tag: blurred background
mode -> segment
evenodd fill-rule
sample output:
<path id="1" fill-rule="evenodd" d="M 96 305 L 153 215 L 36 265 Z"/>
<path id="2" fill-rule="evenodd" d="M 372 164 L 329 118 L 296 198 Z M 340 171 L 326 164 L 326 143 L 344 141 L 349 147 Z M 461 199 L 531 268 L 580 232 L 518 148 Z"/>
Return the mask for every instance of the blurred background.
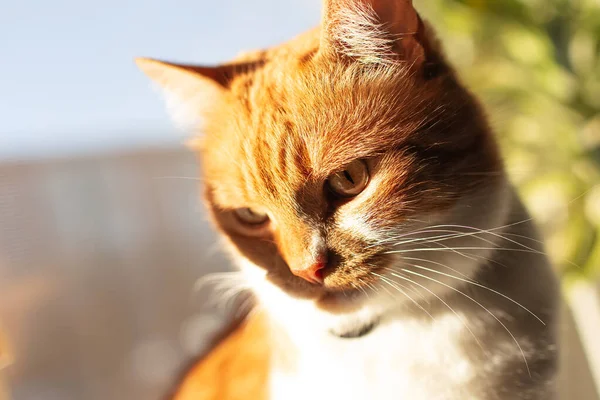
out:
<path id="1" fill-rule="evenodd" d="M 209 272 L 226 270 L 230 267 L 204 217 L 195 158 L 182 145 L 186 134 L 173 130 L 158 95 L 132 63 L 133 56 L 151 56 L 164 59 L 212 64 L 228 60 L 242 50 L 275 45 L 319 23 L 320 0 L 226 0 L 219 2 L 199 0 L 141 0 L 90 2 L 25 0 L 3 4 L 0 13 L 0 229 L 0 400 L 61 399 L 161 399 L 175 373 L 206 345 L 206 339 L 218 329 L 227 312 L 210 303 L 210 289 L 197 290 L 195 281 Z M 509 170 L 546 238 L 548 251 L 564 284 L 562 399 L 597 399 L 600 382 L 600 204 L 600 0 L 413 0 L 424 16 L 434 23 L 450 57 L 469 86 L 484 100 L 501 142 Z"/>

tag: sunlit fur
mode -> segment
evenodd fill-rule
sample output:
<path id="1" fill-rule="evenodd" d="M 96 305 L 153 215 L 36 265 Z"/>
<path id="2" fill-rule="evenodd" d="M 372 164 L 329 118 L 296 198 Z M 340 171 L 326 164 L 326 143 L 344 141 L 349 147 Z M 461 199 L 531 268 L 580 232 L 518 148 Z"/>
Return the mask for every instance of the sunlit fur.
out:
<path id="1" fill-rule="evenodd" d="M 194 120 L 201 118 L 204 126 L 193 147 L 200 155 L 206 200 L 214 221 L 257 298 L 256 308 L 234 334 L 229 336 L 189 374 L 175 396 L 177 400 L 257 398 L 288 399 L 552 399 L 556 353 L 554 332 L 556 303 L 555 282 L 531 221 L 505 176 L 495 140 L 477 101 L 461 84 L 444 57 L 430 27 L 422 22 L 408 0 L 327 0 L 322 26 L 270 50 L 247 53 L 230 64 L 211 69 L 140 59 L 139 66 L 168 91 L 178 97 Z M 371 179 L 363 192 L 350 199 L 338 199 L 327 190 L 326 178 L 358 158 L 366 162 Z M 290 272 L 315 262 L 325 252 L 329 256 L 322 285 L 311 284 Z M 246 207 L 267 211 L 271 219 L 265 226 L 248 227 L 235 218 L 233 210 Z M 373 332 L 356 339 L 341 338 L 372 324 Z M 216 380 L 216 368 L 227 369 L 230 364 L 238 373 Z M 260 342 L 259 351 L 247 351 Z"/>
<path id="2" fill-rule="evenodd" d="M 360 62 L 368 64 L 381 64 L 392 63 L 396 61 L 394 50 L 394 39 L 387 33 L 375 14 L 373 9 L 368 2 L 348 2 L 346 6 L 336 11 L 336 25 L 338 29 L 333 29 L 332 39 L 342 44 L 341 48 L 343 53 L 348 56 L 355 58 Z"/>

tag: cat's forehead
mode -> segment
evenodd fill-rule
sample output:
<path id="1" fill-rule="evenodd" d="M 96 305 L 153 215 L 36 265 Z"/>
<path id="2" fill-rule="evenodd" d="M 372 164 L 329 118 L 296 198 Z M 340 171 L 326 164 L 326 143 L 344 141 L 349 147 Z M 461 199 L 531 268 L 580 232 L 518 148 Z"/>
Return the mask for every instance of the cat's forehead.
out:
<path id="1" fill-rule="evenodd" d="M 237 79 L 231 86 L 232 102 L 229 107 L 226 121 L 216 120 L 213 131 L 208 133 L 210 165 L 215 170 L 213 186 L 220 188 L 224 202 L 276 201 L 283 205 L 289 206 L 303 196 L 310 196 L 311 190 L 307 188 L 314 182 L 317 186 L 329 175 L 355 159 L 371 157 L 399 146 L 428 121 L 432 104 L 428 97 L 401 68 L 350 66 L 313 60 L 309 57 L 286 55 L 265 63 L 262 67 Z"/>
<path id="2" fill-rule="evenodd" d="M 386 69 L 341 68 L 337 65 L 316 65 L 292 59 L 286 62 L 270 63 L 240 81 L 234 91 L 237 101 L 235 115 L 238 142 L 231 145 L 246 146 L 253 143 L 262 145 L 263 153 L 284 146 L 304 155 L 300 160 L 306 163 L 305 167 L 317 175 L 326 174 L 355 159 L 383 151 L 405 140 L 408 135 L 424 123 L 426 116 L 422 109 L 422 98 L 409 79 L 405 79 L 398 70 Z"/>

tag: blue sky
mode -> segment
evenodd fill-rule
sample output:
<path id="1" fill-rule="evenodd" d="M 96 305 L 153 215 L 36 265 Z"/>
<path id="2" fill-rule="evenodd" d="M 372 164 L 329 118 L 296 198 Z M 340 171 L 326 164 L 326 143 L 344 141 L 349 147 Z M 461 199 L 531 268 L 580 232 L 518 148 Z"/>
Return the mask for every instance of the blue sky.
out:
<path id="1" fill-rule="evenodd" d="M 23 0 L 4 3 L 0 15 L 0 119 L 0 159 L 13 159 L 77 153 L 138 144 L 177 143 L 183 136 L 173 130 L 157 93 L 151 89 L 149 82 L 136 68 L 132 60 L 134 56 L 148 56 L 166 59 L 210 64 L 227 60 L 241 50 L 263 47 L 283 41 L 317 24 L 321 5 L 320 0 L 113 0 L 91 1 L 60 0 L 46 1 Z"/>

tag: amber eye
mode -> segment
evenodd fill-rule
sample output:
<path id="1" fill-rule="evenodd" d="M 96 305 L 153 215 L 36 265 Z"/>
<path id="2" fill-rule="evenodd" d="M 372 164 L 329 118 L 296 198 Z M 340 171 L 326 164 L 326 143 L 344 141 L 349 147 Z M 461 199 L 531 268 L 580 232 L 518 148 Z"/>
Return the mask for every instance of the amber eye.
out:
<path id="1" fill-rule="evenodd" d="M 240 208 L 234 210 L 234 213 L 239 220 L 243 223 L 247 225 L 252 225 L 256 226 L 261 225 L 268 221 L 270 219 L 266 213 L 251 209 L 252 208 Z"/>
<path id="2" fill-rule="evenodd" d="M 352 197 L 357 195 L 365 189 L 369 180 L 369 175 L 366 163 L 362 160 L 355 160 L 346 166 L 344 169 L 333 174 L 327 179 L 327 185 L 333 193 L 341 197 Z"/>

